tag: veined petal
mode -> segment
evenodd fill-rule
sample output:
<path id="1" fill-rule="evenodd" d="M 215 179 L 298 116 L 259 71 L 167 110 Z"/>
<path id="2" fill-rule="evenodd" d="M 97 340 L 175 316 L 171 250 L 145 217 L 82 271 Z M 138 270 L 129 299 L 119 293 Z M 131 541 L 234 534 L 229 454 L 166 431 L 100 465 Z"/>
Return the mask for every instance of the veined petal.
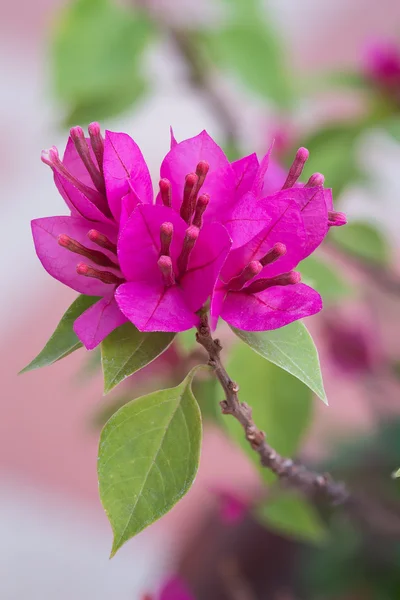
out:
<path id="1" fill-rule="evenodd" d="M 129 135 L 122 133 L 115 133 L 110 131 L 106 131 L 104 150 L 104 158 L 103 167 L 108 200 L 111 211 L 115 219 L 119 221 L 121 210 L 121 198 L 130 192 L 130 184 L 142 202 L 151 204 L 153 200 L 152 184 L 148 167 L 138 146 Z"/>
<path id="2" fill-rule="evenodd" d="M 199 319 L 186 304 L 181 290 L 176 286 L 165 288 L 160 272 L 158 278 L 154 278 L 151 282 L 143 281 L 128 282 L 119 286 L 115 295 L 118 306 L 128 319 L 141 331 L 162 331 L 177 332 L 189 329 L 198 324 Z"/>
<path id="3" fill-rule="evenodd" d="M 328 231 L 328 209 L 327 205 L 330 201 L 329 194 L 326 194 L 326 190 L 322 187 L 307 188 L 305 187 L 292 188 L 292 197 L 297 203 L 300 209 L 307 236 L 306 247 L 306 252 L 304 258 L 313 252 L 321 243 L 325 237 Z"/>
<path id="4" fill-rule="evenodd" d="M 189 259 L 188 269 L 180 283 L 187 305 L 195 312 L 201 308 L 212 292 L 222 267 L 230 250 L 231 244 L 231 240 L 227 231 L 220 223 L 212 223 L 204 226 L 201 230 L 198 239 Z"/>
<path id="5" fill-rule="evenodd" d="M 263 185 L 261 193 L 261 198 L 275 193 L 282 188 L 287 176 L 287 171 L 276 161 L 270 158 L 268 169 L 265 174 L 263 181 Z"/>
<path id="6" fill-rule="evenodd" d="M 220 216 L 221 223 L 225 226 L 233 241 L 232 250 L 242 246 L 250 240 L 265 227 L 272 220 L 264 205 L 259 202 L 253 192 L 248 192 L 241 197 L 235 204 L 231 211 Z"/>
<path id="7" fill-rule="evenodd" d="M 266 174 L 269 167 L 270 160 L 270 156 L 272 151 L 273 144 L 272 143 L 267 152 L 259 164 L 259 166 L 254 179 L 252 187 L 252 191 L 256 197 L 260 197 L 263 188 L 264 180 Z"/>
<path id="8" fill-rule="evenodd" d="M 231 165 L 235 173 L 236 179 L 235 183 L 236 193 L 236 197 L 238 198 L 250 191 L 251 189 L 259 167 L 259 162 L 256 154 L 254 153 L 231 163 Z"/>
<path id="9" fill-rule="evenodd" d="M 180 254 L 187 225 L 173 209 L 158 205 L 144 205 L 140 204 L 133 212 L 122 231 L 118 243 L 118 256 L 121 269 L 127 279 L 131 281 L 136 280 L 152 280 L 155 275 L 159 276 L 159 271 L 157 263 L 160 253 L 160 226 L 165 222 L 172 222 L 174 229 L 171 247 L 171 257 L 175 269 L 177 259 Z"/>
<path id="10" fill-rule="evenodd" d="M 206 222 L 213 221 L 223 208 L 234 201 L 236 173 L 222 150 L 206 132 L 202 131 L 199 135 L 176 144 L 168 153 L 161 164 L 160 177 L 168 179 L 171 183 L 172 189 L 172 207 L 179 212 L 183 197 L 185 177 L 188 173 L 195 171 L 198 163 L 202 160 L 209 162 L 210 168 L 200 192 L 210 194 L 210 203 L 204 216 Z M 159 195 L 156 202 L 161 203 Z"/>
<path id="11" fill-rule="evenodd" d="M 128 321 L 126 317 L 120 310 L 114 298 L 114 289 L 104 297 L 93 305 L 77 318 L 73 327 L 75 333 L 88 350 L 92 350 L 117 327 Z"/>
<path id="12" fill-rule="evenodd" d="M 54 180 L 57 188 L 71 212 L 72 216 L 78 217 L 78 216 L 91 221 L 109 224 L 113 221 L 106 216 L 99 207 L 104 206 L 106 201 L 97 190 L 93 190 L 93 195 L 98 198 L 96 205 L 71 183 L 58 173 L 54 173 Z"/>
<path id="13" fill-rule="evenodd" d="M 226 297 L 221 310 L 221 317 L 233 326 L 248 331 L 263 331 L 276 329 L 284 326 L 294 321 L 318 313 L 322 308 L 322 300 L 319 294 L 311 288 L 303 284 L 296 284 L 289 286 L 275 286 L 256 294 L 248 294 L 241 292 L 229 292 Z"/>
<path id="14" fill-rule="evenodd" d="M 87 232 L 93 227 L 93 223 L 80 218 L 65 216 L 57 216 L 33 220 L 31 226 L 36 252 L 46 271 L 56 279 L 75 290 L 88 295 L 103 296 L 110 292 L 110 285 L 105 284 L 97 279 L 87 277 L 80 275 L 76 272 L 76 265 L 83 260 L 80 256 L 58 245 L 58 235 L 65 234 L 91 249 L 98 250 L 100 249 L 88 239 Z M 116 228 L 102 224 L 96 224 L 96 229 L 107 236 L 111 241 L 116 242 Z M 106 269 L 120 275 L 119 269 Z M 110 258 L 114 257 L 110 252 L 102 250 Z M 93 265 L 89 259 L 84 259 L 88 264 L 97 267 L 97 265 Z"/>

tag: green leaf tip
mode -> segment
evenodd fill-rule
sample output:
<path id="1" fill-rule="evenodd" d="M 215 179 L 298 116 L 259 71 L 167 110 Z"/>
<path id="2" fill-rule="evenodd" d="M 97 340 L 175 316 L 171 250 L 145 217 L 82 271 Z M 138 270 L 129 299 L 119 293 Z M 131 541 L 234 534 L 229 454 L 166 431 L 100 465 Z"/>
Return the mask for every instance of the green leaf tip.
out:
<path id="1" fill-rule="evenodd" d="M 248 332 L 232 327 L 233 332 L 259 355 L 280 367 L 304 383 L 328 406 L 328 402 L 323 383 L 318 353 L 311 336 L 304 324 L 300 321 L 296 321 L 286 326 L 275 330 L 260 332 Z"/>
<path id="2" fill-rule="evenodd" d="M 105 395 L 125 379 L 142 368 L 149 364 L 164 352 L 174 340 L 176 334 L 168 332 L 140 332 L 132 323 L 128 322 L 114 330 L 101 344 L 101 359 L 104 377 L 104 393 Z"/>
<path id="3" fill-rule="evenodd" d="M 82 344 L 79 340 L 73 330 L 74 321 L 91 306 L 101 298 L 93 296 L 79 295 L 64 314 L 52 335 L 41 352 L 25 367 L 18 373 L 21 374 L 50 365 L 67 356 L 82 346 Z"/>
<path id="4" fill-rule="evenodd" d="M 196 476 L 200 457 L 202 430 L 200 410 L 191 389 L 193 378 L 199 367 L 194 367 L 178 387 L 161 390 L 133 400 L 121 407 L 108 421 L 101 432 L 98 459 L 98 473 L 100 498 L 112 528 L 114 537 L 110 557 L 111 559 L 123 544 L 169 511 L 189 490 Z"/>

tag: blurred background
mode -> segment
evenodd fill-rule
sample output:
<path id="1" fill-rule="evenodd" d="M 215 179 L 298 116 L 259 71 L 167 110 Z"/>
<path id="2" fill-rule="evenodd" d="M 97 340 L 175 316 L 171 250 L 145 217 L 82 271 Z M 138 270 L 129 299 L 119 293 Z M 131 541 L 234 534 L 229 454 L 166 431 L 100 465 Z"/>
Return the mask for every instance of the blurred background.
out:
<path id="1" fill-rule="evenodd" d="M 393 600 L 400 598 L 400 483 L 390 476 L 400 465 L 400 266 L 400 4 L 394 0 L 279 0 L 22 0 L 2 1 L 1 48 L 2 110 L 0 120 L 3 143 L 0 166 L 3 214 L 2 229 L 5 274 L 0 291 L 2 414 L 0 421 L 0 527 L 1 533 L 0 598 L 6 600 L 156 599 L 169 577 L 178 577 L 196 599 L 225 600 L 292 599 Z M 204 358 L 189 336 L 182 336 L 165 355 L 104 399 L 97 353 L 78 352 L 44 370 L 16 375 L 42 348 L 76 294 L 47 275 L 34 254 L 29 225 L 32 218 L 67 213 L 47 168 L 40 161 L 40 150 L 55 144 L 62 153 L 70 126 L 96 120 L 108 129 L 128 132 L 140 146 L 157 183 L 160 162 L 169 149 L 169 125 L 179 141 L 206 129 L 221 144 L 231 159 L 255 151 L 262 156 L 274 138 L 276 168 L 289 165 L 298 146 L 306 146 L 312 153 L 306 175 L 319 170 L 333 189 L 336 209 L 348 213 L 349 225 L 331 231 L 321 250 L 299 267 L 305 281 L 321 291 L 325 311 L 306 322 L 318 346 L 330 408 L 326 407 L 299 382 L 233 342 L 222 328 L 219 333 L 229 350 L 229 373 L 241 383 L 243 401 L 250 397 L 258 423 L 277 450 L 323 470 L 329 470 L 371 500 L 366 520 L 355 523 L 339 510 L 329 511 L 275 488 L 240 446 L 240 433 L 216 411 L 221 394 L 209 380 L 199 380 L 196 393 L 204 413 L 205 433 L 199 476 L 190 492 L 167 516 L 127 544 L 110 563 L 111 531 L 97 494 L 96 459 L 99 428 L 121 403 L 182 377 L 182 366 Z"/>

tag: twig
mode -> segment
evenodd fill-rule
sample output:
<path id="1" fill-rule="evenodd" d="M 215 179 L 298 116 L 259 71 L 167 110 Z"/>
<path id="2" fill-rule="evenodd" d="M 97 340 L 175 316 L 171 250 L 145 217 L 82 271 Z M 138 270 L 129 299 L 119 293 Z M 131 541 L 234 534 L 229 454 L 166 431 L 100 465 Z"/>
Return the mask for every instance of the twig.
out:
<path id="1" fill-rule="evenodd" d="M 198 343 L 202 345 L 209 357 L 209 364 L 213 369 L 227 397 L 220 403 L 223 414 L 231 415 L 242 425 L 246 438 L 253 450 L 259 454 L 262 465 L 272 471 L 282 481 L 295 488 L 300 490 L 308 496 L 314 498 L 322 498 L 335 505 L 346 503 L 349 499 L 350 495 L 343 483 L 335 482 L 328 474 L 321 474 L 308 470 L 305 466 L 296 464 L 290 459 L 281 456 L 267 443 L 265 433 L 258 429 L 252 418 L 252 409 L 248 404 L 240 401 L 238 396 L 239 386 L 230 378 L 221 361 L 220 355 L 222 348 L 219 340 L 212 338 L 207 316 L 202 316 L 196 337 Z"/>

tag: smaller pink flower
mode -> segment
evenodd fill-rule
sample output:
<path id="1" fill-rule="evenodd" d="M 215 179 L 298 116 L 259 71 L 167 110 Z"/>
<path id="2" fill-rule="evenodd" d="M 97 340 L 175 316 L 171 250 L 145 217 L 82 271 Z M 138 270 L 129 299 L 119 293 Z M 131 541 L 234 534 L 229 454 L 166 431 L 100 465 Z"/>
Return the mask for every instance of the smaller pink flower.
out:
<path id="1" fill-rule="evenodd" d="M 220 517 L 222 522 L 231 525 L 242 521 L 251 508 L 251 503 L 246 499 L 227 489 L 219 488 L 212 490 L 217 498 Z"/>
<path id="2" fill-rule="evenodd" d="M 364 71 L 367 78 L 380 88 L 382 92 L 394 101 L 398 106 L 400 103 L 400 45 L 386 40 L 379 40 L 369 44 L 365 50 L 364 59 Z"/>

